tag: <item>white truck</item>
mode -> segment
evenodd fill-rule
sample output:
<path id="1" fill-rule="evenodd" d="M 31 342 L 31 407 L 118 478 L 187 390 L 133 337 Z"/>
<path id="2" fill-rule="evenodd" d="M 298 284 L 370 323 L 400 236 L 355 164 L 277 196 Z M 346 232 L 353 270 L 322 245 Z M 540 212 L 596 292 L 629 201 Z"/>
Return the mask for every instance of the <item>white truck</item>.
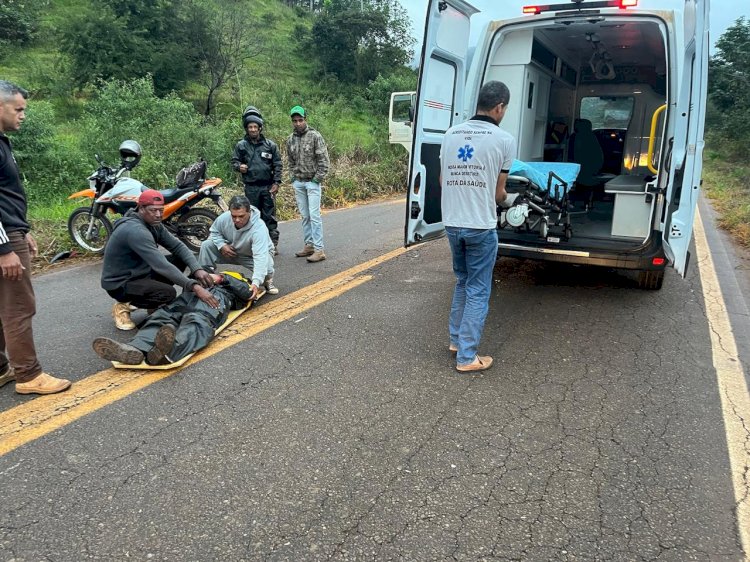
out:
<path id="1" fill-rule="evenodd" d="M 389 142 L 392 144 L 401 144 L 411 155 L 412 138 L 413 134 L 412 125 L 416 100 L 416 92 L 411 91 L 409 92 L 393 92 L 390 99 L 389 120 Z"/>
<path id="2" fill-rule="evenodd" d="M 525 5 L 515 0 L 498 1 L 477 40 L 471 44 L 471 18 L 478 11 L 464 0 L 429 0 L 413 119 L 405 245 L 442 235 L 439 151 L 444 132 L 452 125 L 469 119 L 475 112 L 478 89 L 487 81 L 500 80 L 508 85 L 512 98 L 501 126 L 516 138 L 521 169 L 534 169 L 537 176 L 510 174 L 508 191 L 520 193 L 510 209 L 498 212 L 499 255 L 636 270 L 639 287 L 660 289 L 667 264 L 684 276 L 688 265 L 693 219 L 700 189 L 707 85 L 709 0 L 578 0 L 546 5 Z M 573 162 L 579 173 L 571 178 L 559 178 L 557 171 Z"/>

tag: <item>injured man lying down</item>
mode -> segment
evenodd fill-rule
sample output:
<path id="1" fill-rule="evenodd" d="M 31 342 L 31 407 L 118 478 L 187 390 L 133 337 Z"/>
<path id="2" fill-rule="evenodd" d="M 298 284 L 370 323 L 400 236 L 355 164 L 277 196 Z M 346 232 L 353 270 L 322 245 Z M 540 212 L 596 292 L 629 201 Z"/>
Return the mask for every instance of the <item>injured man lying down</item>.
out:
<path id="1" fill-rule="evenodd" d="M 101 337 L 94 340 L 93 349 L 101 358 L 129 365 L 139 365 L 145 361 L 149 365 L 163 365 L 175 362 L 207 346 L 214 337 L 216 329 L 226 321 L 230 311 L 244 309 L 251 300 L 258 297 L 258 289 L 236 272 L 223 272 L 219 274 L 212 274 L 215 285 L 209 290 L 216 299 L 215 308 L 203 302 L 193 292 L 184 292 L 170 304 L 158 309 L 148 317 L 136 335 L 127 345 L 108 338 Z"/>

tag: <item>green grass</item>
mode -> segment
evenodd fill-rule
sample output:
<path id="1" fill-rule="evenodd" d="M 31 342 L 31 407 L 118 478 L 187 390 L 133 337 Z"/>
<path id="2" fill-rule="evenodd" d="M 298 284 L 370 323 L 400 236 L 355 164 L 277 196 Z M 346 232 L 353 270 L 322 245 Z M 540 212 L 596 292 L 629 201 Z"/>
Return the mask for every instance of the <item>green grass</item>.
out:
<path id="1" fill-rule="evenodd" d="M 48 261 L 61 251 L 74 248 L 75 245 L 70 238 L 67 228 L 68 217 L 74 209 L 85 204 L 85 201 L 69 201 L 65 199 L 58 199 L 39 204 L 30 206 L 29 213 L 29 219 L 31 223 L 32 232 L 38 243 L 40 259 Z"/>
<path id="2" fill-rule="evenodd" d="M 719 226 L 728 231 L 735 240 L 744 247 L 750 247 L 750 167 L 745 160 L 734 160 L 719 150 L 721 143 L 715 142 L 716 147 L 709 147 L 705 154 L 704 161 L 704 191 L 719 214 Z"/>

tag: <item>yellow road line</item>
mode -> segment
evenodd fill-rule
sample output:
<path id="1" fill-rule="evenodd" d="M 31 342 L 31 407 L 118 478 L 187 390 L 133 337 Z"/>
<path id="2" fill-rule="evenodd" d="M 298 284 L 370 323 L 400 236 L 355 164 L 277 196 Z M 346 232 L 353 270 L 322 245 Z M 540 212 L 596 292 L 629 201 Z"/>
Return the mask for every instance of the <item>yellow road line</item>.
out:
<path id="1" fill-rule="evenodd" d="M 750 442 L 747 423 L 750 418 L 750 396 L 725 303 L 716 273 L 699 210 L 694 223 L 694 237 L 705 306 L 712 346 L 713 364 L 715 368 L 721 401 L 735 497 L 736 516 L 742 547 L 746 555 L 750 558 L 750 482 L 747 478 L 750 474 Z"/>
<path id="2" fill-rule="evenodd" d="M 252 336 L 346 292 L 372 279 L 372 275 L 361 275 L 366 271 L 398 256 L 408 251 L 402 247 L 283 297 L 248 311 L 223 332 L 208 348 L 197 354 L 181 367 L 175 370 L 149 372 L 108 368 L 75 383 L 69 392 L 40 397 L 0 413 L 0 456 L 135 392 L 180 371 Z"/>

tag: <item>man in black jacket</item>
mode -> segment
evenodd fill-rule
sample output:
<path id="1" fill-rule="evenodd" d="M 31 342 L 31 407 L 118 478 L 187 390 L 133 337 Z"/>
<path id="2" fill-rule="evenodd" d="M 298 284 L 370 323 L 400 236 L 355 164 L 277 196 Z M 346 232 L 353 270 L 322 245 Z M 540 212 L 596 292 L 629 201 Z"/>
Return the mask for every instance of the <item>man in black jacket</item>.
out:
<path id="1" fill-rule="evenodd" d="M 146 309 L 155 309 L 174 300 L 177 295 L 174 285 L 179 285 L 185 291 L 192 291 L 203 301 L 213 307 L 218 306 L 218 301 L 205 289 L 214 285 L 209 273 L 201 268 L 193 253 L 161 224 L 164 207 L 163 195 L 155 190 L 146 190 L 139 196 L 137 208 L 128 212 L 124 217 L 115 222 L 114 229 L 105 249 L 101 279 L 101 285 L 116 302 L 112 310 L 116 328 L 123 330 L 130 330 L 136 328 L 130 317 L 130 305 Z M 172 255 L 167 257 L 159 249 L 159 245 L 168 250 Z M 184 267 L 190 268 L 192 279 L 183 274 Z"/>
<path id="2" fill-rule="evenodd" d="M 150 316 L 129 344 L 123 344 L 104 337 L 95 339 L 93 343 L 94 352 L 105 359 L 131 365 L 139 364 L 145 360 L 148 365 L 158 365 L 176 362 L 186 356 L 207 346 L 214 336 L 215 330 L 225 322 L 230 311 L 244 308 L 254 295 L 250 285 L 247 280 L 232 272 L 222 272 L 222 274 L 211 274 L 215 286 L 208 290 L 218 302 L 218 307 L 209 306 L 194 293 L 183 293 L 172 303 L 158 310 Z"/>
<path id="3" fill-rule="evenodd" d="M 252 205 L 261 211 L 261 218 L 268 228 L 275 249 L 278 245 L 279 235 L 276 214 L 275 198 L 282 178 L 282 160 L 276 143 L 264 137 L 262 133 L 264 122 L 259 112 L 252 105 L 245 110 L 243 117 L 243 126 L 246 132 L 245 137 L 236 144 L 231 162 L 234 170 L 241 172 L 244 185 L 245 194 Z"/>
<path id="4" fill-rule="evenodd" d="M 11 150 L 10 142 L 5 133 L 19 130 L 25 117 L 27 92 L 14 84 L 0 79 L 0 386 L 15 380 L 15 391 L 22 394 L 50 394 L 62 391 L 71 386 L 70 381 L 54 377 L 42 371 L 35 350 L 32 327 L 32 319 L 36 311 L 35 296 L 31 281 L 31 258 L 37 256 L 37 244 L 29 232 L 30 227 L 26 217 L 27 202 L 18 167 Z"/>

